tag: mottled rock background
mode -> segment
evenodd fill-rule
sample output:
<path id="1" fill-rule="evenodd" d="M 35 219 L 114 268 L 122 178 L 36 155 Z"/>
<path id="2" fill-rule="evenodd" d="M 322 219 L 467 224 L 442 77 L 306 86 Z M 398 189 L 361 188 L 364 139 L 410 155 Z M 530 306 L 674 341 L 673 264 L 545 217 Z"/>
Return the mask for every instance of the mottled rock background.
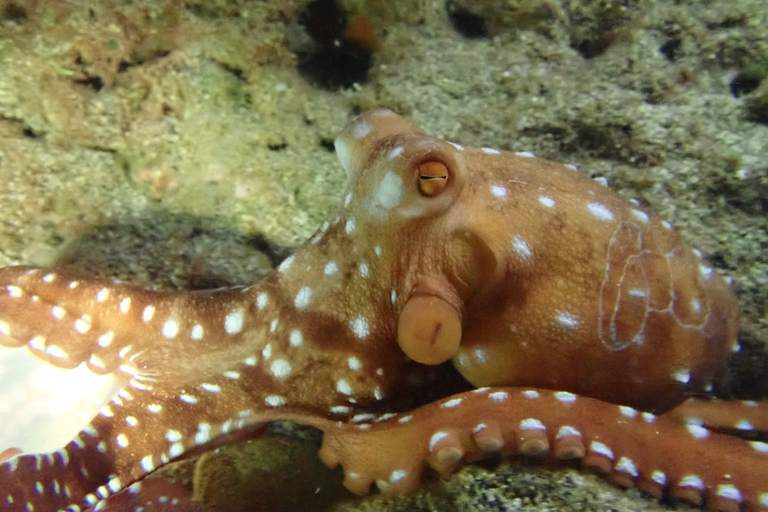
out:
<path id="1" fill-rule="evenodd" d="M 316 229 L 340 196 L 345 177 L 332 152 L 332 141 L 351 115 L 382 105 L 408 117 L 428 133 L 461 143 L 523 151 L 577 166 L 586 176 L 607 178 L 612 188 L 662 213 L 733 282 L 744 310 L 743 350 L 732 358 L 730 383 L 717 390 L 722 396 L 768 397 L 768 135 L 768 7 L 764 0 L 478 0 L 474 1 L 382 0 L 316 1 L 138 0 L 134 1 L 0 0 L 0 264 L 66 265 L 91 274 L 108 275 L 165 288 L 201 288 L 250 283 L 263 275 Z M 572 470 L 551 472 L 519 463 L 471 467 L 412 496 L 387 502 L 376 497 L 342 503 L 338 475 L 309 464 L 257 466 L 303 447 L 310 461 L 314 442 L 271 436 L 223 453 L 238 463 L 222 463 L 210 454 L 197 465 L 196 492 L 205 498 L 205 480 L 255 486 L 259 471 L 271 501 L 254 497 L 242 510 L 290 510 L 298 488 L 305 489 L 304 504 L 314 496 L 306 482 L 317 482 L 318 510 L 636 510 L 658 507 L 654 502 Z M 111 383 L 85 384 L 18 362 L 16 352 L 0 350 L 0 447 L 13 443 L 32 450 L 47 434 L 36 428 L 51 423 L 45 415 L 62 414 L 77 428 L 71 412 L 89 413 L 70 388 L 107 393 Z M 46 399 L 38 389 L 47 380 L 59 394 Z M 192 464 L 175 470 L 191 483 Z"/>

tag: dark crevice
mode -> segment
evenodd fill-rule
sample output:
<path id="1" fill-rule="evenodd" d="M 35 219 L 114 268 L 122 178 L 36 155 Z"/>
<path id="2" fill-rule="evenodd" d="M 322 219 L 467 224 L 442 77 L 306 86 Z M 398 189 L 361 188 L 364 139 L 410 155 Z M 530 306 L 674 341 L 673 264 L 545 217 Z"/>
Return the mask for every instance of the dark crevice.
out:
<path id="1" fill-rule="evenodd" d="M 311 44 L 295 50 L 298 58 L 298 70 L 304 78 L 318 88 L 329 90 L 336 90 L 367 82 L 368 73 L 373 63 L 374 38 L 368 20 L 360 17 L 353 32 L 347 14 L 335 0 L 315 0 L 307 4 L 299 15 L 297 22 L 311 39 Z"/>
<path id="2" fill-rule="evenodd" d="M 446 10 L 450 24 L 455 31 L 461 35 L 469 39 L 478 39 L 490 37 L 490 33 L 486 19 L 482 16 L 474 13 L 462 6 L 458 5 L 455 1 L 449 0 L 446 4 Z"/>
<path id="3" fill-rule="evenodd" d="M 82 79 L 78 79 L 74 80 L 75 83 L 89 87 L 93 89 L 94 91 L 99 92 L 105 85 L 103 80 L 97 76 L 92 77 L 87 77 Z"/>
<path id="4" fill-rule="evenodd" d="M 682 41 L 676 38 L 672 38 L 666 42 L 660 47 L 659 51 L 665 58 L 671 62 L 674 62 L 679 59 L 682 55 Z"/>
<path id="5" fill-rule="evenodd" d="M 0 22 L 23 24 L 29 17 L 26 10 L 15 2 L 10 2 L 4 6 L 0 12 Z"/>
<path id="6" fill-rule="evenodd" d="M 732 95 L 737 98 L 748 94 L 758 88 L 762 81 L 762 77 L 758 74 L 747 71 L 742 71 L 736 75 L 730 83 L 729 86 Z"/>

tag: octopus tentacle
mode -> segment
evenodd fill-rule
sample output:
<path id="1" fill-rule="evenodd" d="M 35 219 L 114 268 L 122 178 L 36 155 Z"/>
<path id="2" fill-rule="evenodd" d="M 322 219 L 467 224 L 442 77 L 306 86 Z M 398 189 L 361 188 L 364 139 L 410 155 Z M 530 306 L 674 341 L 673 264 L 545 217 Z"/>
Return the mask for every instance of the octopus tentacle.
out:
<path id="1" fill-rule="evenodd" d="M 673 496 L 696 505 L 706 503 L 719 510 L 738 510 L 742 504 L 752 510 L 768 510 L 768 484 L 762 477 L 768 470 L 768 444 L 759 442 L 745 443 L 735 438 L 712 432 L 698 425 L 680 423 L 676 418 L 643 413 L 629 407 L 614 405 L 569 393 L 537 389 L 483 388 L 474 391 L 452 396 L 440 402 L 366 426 L 340 425 L 326 431 L 320 457 L 330 467 L 340 464 L 345 468 L 345 485 L 353 492 L 364 495 L 374 481 L 384 493 L 403 493 L 416 486 L 423 469 L 428 465 L 442 473 L 451 471 L 461 458 L 475 460 L 494 452 L 525 455 L 551 461 L 580 458 L 582 465 L 596 469 L 621 486 L 639 488 L 657 497 L 668 487 Z"/>
<path id="2" fill-rule="evenodd" d="M 161 478 L 153 478 L 134 483 L 124 491 L 100 501 L 85 512 L 135 512 L 139 509 L 143 512 L 201 512 L 205 510 L 202 505 L 192 500 L 188 491 L 180 485 Z"/>
<path id="3" fill-rule="evenodd" d="M 711 429 L 738 431 L 746 433 L 758 431 L 763 432 L 768 432 L 768 403 L 747 400 L 741 401 L 729 401 L 713 399 L 704 399 L 690 398 L 666 414 L 671 418 L 675 418 L 685 423 L 699 424 Z"/>
<path id="4" fill-rule="evenodd" d="M 147 375 L 177 364 L 185 353 L 196 357 L 203 350 L 213 350 L 209 343 L 190 343 L 204 338 L 216 339 L 209 335 L 214 320 L 224 319 L 231 303 L 242 293 L 238 290 L 190 293 L 160 292 L 102 279 L 87 278 L 62 270 L 51 270 L 28 267 L 10 267 L 0 270 L 0 344 L 13 347 L 26 345 L 37 356 L 56 366 L 71 369 L 84 362 L 95 373 L 104 374 L 119 370 L 131 376 L 140 371 Z M 133 333 L 142 328 L 147 330 L 138 346 Z M 170 352 L 177 352 L 172 361 L 166 356 Z M 216 331 L 221 330 L 222 323 L 214 326 Z"/>

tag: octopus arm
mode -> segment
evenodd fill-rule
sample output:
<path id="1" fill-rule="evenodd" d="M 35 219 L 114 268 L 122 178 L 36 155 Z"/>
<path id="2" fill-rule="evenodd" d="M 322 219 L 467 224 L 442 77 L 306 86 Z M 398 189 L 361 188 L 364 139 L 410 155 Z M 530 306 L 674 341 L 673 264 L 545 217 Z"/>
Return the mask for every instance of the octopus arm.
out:
<path id="1" fill-rule="evenodd" d="M 0 509 L 4 512 L 21 512 L 71 509 L 84 510 L 124 490 L 168 462 L 193 455 L 224 444 L 255 437 L 265 422 L 285 418 L 322 427 L 334 422 L 290 406 L 282 396 L 270 393 L 263 383 L 249 379 L 233 379 L 231 374 L 227 377 L 210 376 L 204 381 L 184 384 L 156 383 L 149 390 L 138 390 L 127 386 L 102 408 L 89 424 L 64 447 L 52 453 L 12 456 L 0 466 Z"/>
<path id="2" fill-rule="evenodd" d="M 160 478 L 153 478 L 134 483 L 122 492 L 100 501 L 85 512 L 135 512 L 140 509 L 144 512 L 204 512 L 205 508 L 199 503 L 192 500 L 187 490 L 179 484 Z"/>
<path id="3" fill-rule="evenodd" d="M 226 345 L 237 343 L 251 319 L 248 314 L 249 295 L 239 288 L 200 292 L 159 292 L 108 280 L 83 277 L 65 271 L 40 269 L 29 267 L 9 267 L 0 269 L 0 345 L 19 347 L 26 345 L 33 354 L 58 367 L 73 368 L 84 362 L 93 373 L 104 374 L 118 371 L 128 377 L 141 380 L 142 376 L 166 373 L 186 373 L 189 367 L 199 367 L 199 359 Z M 136 337 L 135 332 L 142 332 L 141 338 Z"/>
<path id="4" fill-rule="evenodd" d="M 418 484 L 423 469 L 428 465 L 441 473 L 451 472 L 461 459 L 476 460 L 495 452 L 525 455 L 549 460 L 578 459 L 583 466 L 597 469 L 622 487 L 636 487 L 657 497 L 668 487 L 673 496 L 695 505 L 707 504 L 719 510 L 768 510 L 768 488 L 763 477 L 768 469 L 768 443 L 747 443 L 739 439 L 710 431 L 700 425 L 681 423 L 678 418 L 654 415 L 565 392 L 510 388 L 483 388 L 452 397 L 362 429 L 357 425 L 342 425 L 326 429 L 320 456 L 328 466 L 343 464 L 345 471 L 345 485 L 354 492 L 364 495 L 374 481 L 384 493 L 398 494 L 409 491 Z"/>
<path id="5" fill-rule="evenodd" d="M 671 418 L 675 418 L 686 424 L 698 424 L 710 429 L 747 432 L 768 432 L 768 406 L 765 402 L 747 401 L 728 401 L 713 399 L 706 399 L 690 398 L 665 415 Z"/>

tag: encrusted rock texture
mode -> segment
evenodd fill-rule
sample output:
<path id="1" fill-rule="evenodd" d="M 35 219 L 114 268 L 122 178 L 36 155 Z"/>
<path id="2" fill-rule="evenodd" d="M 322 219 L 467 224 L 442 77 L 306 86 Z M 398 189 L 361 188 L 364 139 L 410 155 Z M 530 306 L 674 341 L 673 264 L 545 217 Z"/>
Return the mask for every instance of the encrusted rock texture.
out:
<path id="1" fill-rule="evenodd" d="M 91 274 L 113 276 L 160 288 L 202 288 L 251 283 L 265 274 L 316 229 L 341 196 L 345 176 L 333 153 L 332 141 L 351 115 L 382 106 L 408 117 L 429 134 L 465 144 L 520 151 L 574 165 L 587 176 L 605 178 L 613 189 L 663 214 L 721 272 L 730 277 L 744 310 L 741 351 L 732 357 L 730 382 L 717 390 L 724 397 L 761 398 L 768 396 L 768 119 L 768 6 L 764 0 L 602 0 L 348 1 L 107 0 L 0 0 L 0 264 L 65 265 Z M 215 510 L 227 507 L 240 485 L 260 486 L 272 501 L 242 500 L 237 510 L 295 510 L 297 489 L 303 489 L 299 504 L 317 498 L 316 510 L 653 510 L 665 508 L 635 491 L 623 491 L 588 474 L 569 469 L 553 472 L 522 462 L 470 466 L 403 499 L 353 498 L 340 488 L 340 474 L 320 468 L 312 453 L 318 442 L 274 435 L 203 457 L 173 471 Z M 305 461 L 298 465 L 284 464 L 285 457 Z"/>

